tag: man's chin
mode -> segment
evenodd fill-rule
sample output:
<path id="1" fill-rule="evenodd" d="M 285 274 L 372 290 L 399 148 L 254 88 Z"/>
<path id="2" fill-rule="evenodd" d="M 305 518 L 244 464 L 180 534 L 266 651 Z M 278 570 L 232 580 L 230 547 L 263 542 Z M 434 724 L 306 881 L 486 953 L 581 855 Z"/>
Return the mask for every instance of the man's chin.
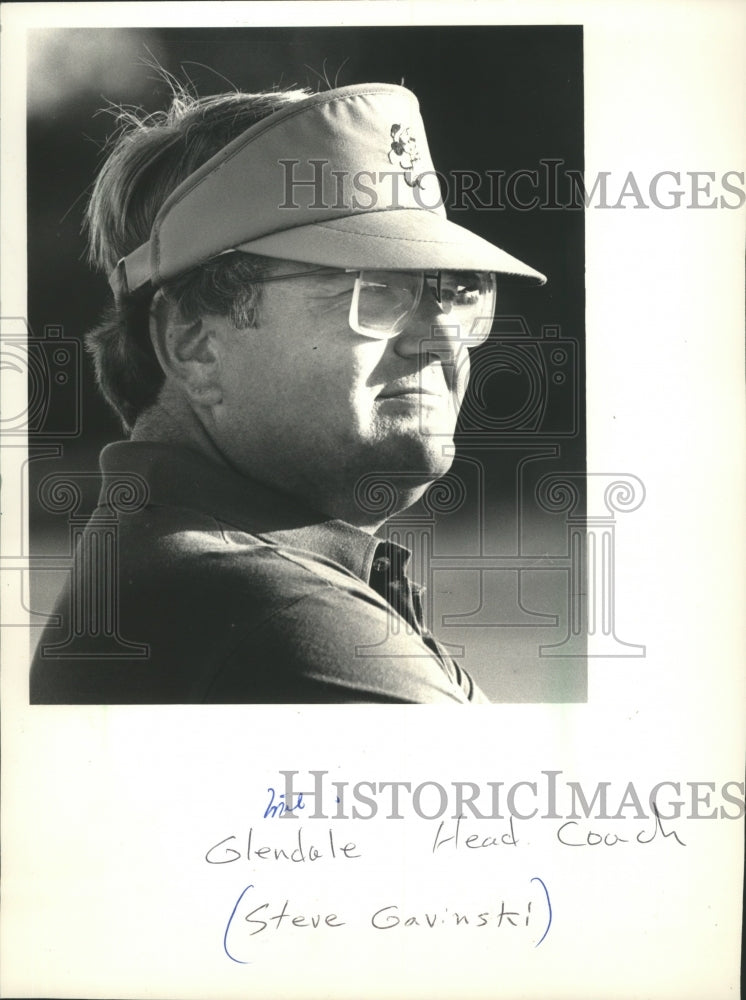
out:
<path id="1" fill-rule="evenodd" d="M 385 448 L 378 449 L 375 463 L 371 463 L 371 469 L 375 469 L 383 480 L 388 473 L 396 481 L 410 483 L 415 486 L 419 481 L 424 489 L 432 482 L 447 473 L 453 462 L 453 437 L 447 434 L 431 435 L 402 436 L 388 441 Z"/>

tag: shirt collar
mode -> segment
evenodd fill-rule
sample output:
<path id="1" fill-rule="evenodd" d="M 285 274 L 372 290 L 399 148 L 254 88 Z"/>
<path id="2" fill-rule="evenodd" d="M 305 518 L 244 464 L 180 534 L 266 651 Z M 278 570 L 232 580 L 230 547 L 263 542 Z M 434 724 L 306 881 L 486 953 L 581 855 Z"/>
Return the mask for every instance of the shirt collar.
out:
<path id="1" fill-rule="evenodd" d="M 194 509 L 270 542 L 309 551 L 338 563 L 365 582 L 369 582 L 372 563 L 379 549 L 392 547 L 401 553 L 402 567 L 409 561 L 410 552 L 392 542 L 386 542 L 344 521 L 327 517 L 290 496 L 242 475 L 186 447 L 153 442 L 126 441 L 109 444 L 102 451 L 100 461 L 104 482 L 99 503 L 103 504 L 112 479 L 129 473 L 142 477 L 148 485 L 148 504 Z"/>

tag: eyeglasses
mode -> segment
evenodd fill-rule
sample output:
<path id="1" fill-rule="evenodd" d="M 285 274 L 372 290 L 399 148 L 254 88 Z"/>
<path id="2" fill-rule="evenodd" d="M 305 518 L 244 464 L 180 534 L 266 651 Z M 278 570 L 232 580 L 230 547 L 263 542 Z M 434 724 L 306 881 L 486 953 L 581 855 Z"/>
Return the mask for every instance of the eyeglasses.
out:
<path id="1" fill-rule="evenodd" d="M 491 330 L 496 304 L 496 281 L 494 272 L 444 270 L 432 272 L 366 269 L 362 270 L 319 267 L 290 274 L 270 275 L 257 279 L 264 282 L 324 274 L 355 274 L 349 311 L 349 324 L 352 330 L 364 336 L 382 340 L 394 338 L 402 332 L 417 312 L 426 286 L 431 293 L 441 313 L 448 317 L 447 326 L 459 327 L 455 336 L 474 346 L 487 340 Z"/>

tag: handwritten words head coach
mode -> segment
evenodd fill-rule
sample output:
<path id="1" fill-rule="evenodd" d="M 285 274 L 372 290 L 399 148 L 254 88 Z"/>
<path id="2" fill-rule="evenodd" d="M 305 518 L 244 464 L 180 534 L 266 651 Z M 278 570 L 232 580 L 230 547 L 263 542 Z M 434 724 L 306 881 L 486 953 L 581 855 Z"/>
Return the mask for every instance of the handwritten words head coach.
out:
<path id="1" fill-rule="evenodd" d="M 45 629 L 31 668 L 31 701 L 48 703 L 180 703 L 477 702 L 486 698 L 426 628 L 418 588 L 407 579 L 408 551 L 376 536 L 381 520 L 361 499 L 360 484 L 373 473 L 396 477 L 401 509 L 413 503 L 451 465 L 452 437 L 469 375 L 469 349 L 489 335 L 499 282 L 506 275 L 542 282 L 540 273 L 446 218 L 415 95 L 403 87 L 370 83 L 314 94 L 292 91 L 175 100 L 170 112 L 133 121 L 118 136 L 93 188 L 88 214 L 92 261 L 108 275 L 115 300 L 89 342 L 102 392 L 120 416 L 130 438 L 104 448 L 102 499 L 83 536 L 73 571 L 55 609 L 61 624 Z M 135 510 L 117 512 L 115 539 L 101 562 L 100 525 L 112 523 L 109 499 L 118 477 L 142 484 L 143 501 Z M 107 607 L 108 633 L 86 611 L 113 565 L 116 578 Z"/>

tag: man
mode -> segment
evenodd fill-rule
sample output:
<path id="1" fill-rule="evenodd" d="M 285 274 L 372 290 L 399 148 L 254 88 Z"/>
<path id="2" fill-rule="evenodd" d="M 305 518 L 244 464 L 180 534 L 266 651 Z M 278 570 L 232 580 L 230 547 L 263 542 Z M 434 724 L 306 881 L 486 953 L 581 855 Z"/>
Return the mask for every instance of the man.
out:
<path id="1" fill-rule="evenodd" d="M 448 469 L 454 428 L 468 378 L 468 349 L 488 336 L 501 274 L 543 281 L 542 274 L 446 219 L 415 96 L 402 87 L 371 83 L 310 95 L 302 91 L 176 100 L 169 114 L 131 124 L 119 137 L 94 186 L 89 212 L 92 260 L 110 276 L 115 304 L 89 341 L 102 391 L 121 417 L 130 439 L 104 449 L 102 501 L 81 541 L 75 569 L 56 609 L 62 623 L 42 636 L 32 668 L 31 701 L 66 703 L 476 702 L 486 699 L 426 628 L 418 590 L 405 575 L 409 552 L 375 536 L 384 519 L 370 495 L 370 482 L 390 482 L 394 512 L 412 504 Z M 114 504 L 117 483 L 141 487 L 141 501 L 126 510 Z M 113 565 L 117 576 L 109 602 L 96 600 Z"/>

